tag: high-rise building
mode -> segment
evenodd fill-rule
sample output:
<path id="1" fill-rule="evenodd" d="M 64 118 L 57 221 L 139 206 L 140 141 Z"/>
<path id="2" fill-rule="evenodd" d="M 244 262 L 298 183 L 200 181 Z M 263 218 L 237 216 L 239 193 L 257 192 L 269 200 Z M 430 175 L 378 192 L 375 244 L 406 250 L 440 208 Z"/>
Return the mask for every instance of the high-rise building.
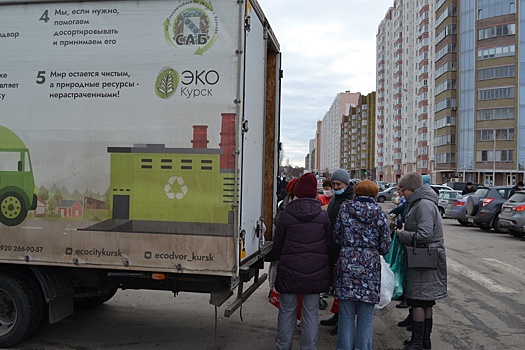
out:
<path id="1" fill-rule="evenodd" d="M 486 184 L 513 184 L 522 179 L 525 168 L 525 118 L 519 118 L 520 111 L 525 111 L 525 56 L 519 54 L 525 47 L 525 18 L 520 17 L 520 6 L 525 6 L 525 1 L 505 0 L 475 0 L 469 1 L 447 0 L 397 0 L 388 10 L 377 31 L 377 107 L 376 156 L 377 180 L 395 181 L 408 170 L 431 174 L 434 183 L 456 180 L 478 182 Z"/>
<path id="2" fill-rule="evenodd" d="M 330 173 L 340 167 L 341 154 L 340 131 L 343 116 L 348 115 L 350 107 L 355 107 L 359 102 L 360 93 L 352 93 L 347 91 L 338 94 L 332 103 L 322 120 L 321 127 L 320 139 L 321 146 L 318 153 L 320 158 L 319 169 L 320 173 Z"/>
<path id="3" fill-rule="evenodd" d="M 375 179 L 375 167 L 374 163 L 375 155 L 375 107 L 376 93 L 373 92 L 369 94 L 360 96 L 358 105 L 350 108 L 348 115 L 343 116 L 343 120 L 341 126 L 341 158 L 340 167 L 348 170 L 352 178 L 370 178 Z"/>

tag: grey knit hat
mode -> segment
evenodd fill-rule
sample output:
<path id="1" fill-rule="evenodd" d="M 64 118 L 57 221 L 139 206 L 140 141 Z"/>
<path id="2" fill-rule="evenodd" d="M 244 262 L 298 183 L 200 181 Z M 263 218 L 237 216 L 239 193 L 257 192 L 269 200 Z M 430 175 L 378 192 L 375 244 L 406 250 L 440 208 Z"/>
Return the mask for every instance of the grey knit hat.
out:
<path id="1" fill-rule="evenodd" d="M 330 181 L 334 181 L 334 180 L 342 182 L 348 185 L 349 185 L 350 181 L 350 177 L 348 171 L 347 171 L 343 169 L 336 169 L 332 174 L 330 179 L 332 180 Z"/>
<path id="2" fill-rule="evenodd" d="M 413 191 L 417 190 L 419 187 L 423 186 L 423 180 L 421 175 L 415 172 L 410 172 L 401 177 L 401 178 L 398 182 L 398 186 L 400 187 L 408 190 Z"/>

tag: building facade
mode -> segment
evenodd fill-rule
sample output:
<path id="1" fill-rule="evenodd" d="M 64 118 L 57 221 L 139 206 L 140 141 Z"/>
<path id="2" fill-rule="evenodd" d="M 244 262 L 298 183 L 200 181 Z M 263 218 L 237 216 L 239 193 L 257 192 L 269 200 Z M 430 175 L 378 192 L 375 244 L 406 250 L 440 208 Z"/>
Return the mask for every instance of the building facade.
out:
<path id="1" fill-rule="evenodd" d="M 330 173 L 340 167 L 341 153 L 340 131 L 342 120 L 344 115 L 348 115 L 350 108 L 358 105 L 361 94 L 359 93 L 352 93 L 348 91 L 337 94 L 329 109 L 325 114 L 322 120 L 320 136 L 319 161 L 319 173 Z"/>
<path id="2" fill-rule="evenodd" d="M 523 178 L 525 167 L 525 118 L 518 117 L 525 109 L 525 66 L 525 56 L 520 55 L 525 36 L 525 18 L 520 17 L 520 8 L 525 9 L 525 1 L 505 0 L 397 0 L 387 12 L 377 32 L 376 164 L 378 180 L 397 181 L 401 175 L 409 171 L 432 174 L 432 182 L 469 181 L 492 185 L 514 184 Z"/>
<path id="3" fill-rule="evenodd" d="M 360 96 L 358 106 L 350 108 L 348 115 L 343 116 L 340 130 L 341 148 L 341 158 L 340 167 L 348 170 L 351 177 L 360 179 L 365 178 L 375 179 L 375 132 L 376 128 L 375 111 L 376 92 L 373 92 L 369 94 Z"/>

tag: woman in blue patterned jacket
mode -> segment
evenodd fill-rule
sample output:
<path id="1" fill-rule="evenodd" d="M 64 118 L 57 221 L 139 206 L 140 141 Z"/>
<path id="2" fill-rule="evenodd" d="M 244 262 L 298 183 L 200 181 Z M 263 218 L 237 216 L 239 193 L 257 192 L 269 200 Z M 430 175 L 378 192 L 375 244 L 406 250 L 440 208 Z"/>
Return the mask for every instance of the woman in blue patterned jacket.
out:
<path id="1" fill-rule="evenodd" d="M 335 225 L 334 239 L 341 247 L 338 260 L 336 264 L 335 287 L 335 295 L 339 300 L 339 319 L 337 343 L 337 350 L 353 350 L 355 342 L 355 349 L 366 350 L 372 350 L 373 318 L 374 307 L 380 300 L 381 270 L 380 255 L 386 254 L 390 249 L 391 237 L 388 215 L 374 200 L 378 192 L 378 186 L 370 180 L 363 180 L 354 185 L 355 200 L 342 203 Z M 355 329 L 355 322 L 356 308 L 357 310 L 357 329 Z"/>

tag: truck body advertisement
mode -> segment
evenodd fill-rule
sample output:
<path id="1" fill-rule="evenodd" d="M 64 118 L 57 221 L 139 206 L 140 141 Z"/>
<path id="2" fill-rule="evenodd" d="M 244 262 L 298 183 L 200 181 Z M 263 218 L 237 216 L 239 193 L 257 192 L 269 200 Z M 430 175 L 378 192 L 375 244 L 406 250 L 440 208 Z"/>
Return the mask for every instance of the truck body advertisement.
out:
<path id="1" fill-rule="evenodd" d="M 235 181 L 240 171 L 234 154 L 239 135 L 236 99 L 239 91 L 239 6 L 236 1 L 155 1 L 94 1 L 0 5 L 0 261 L 51 265 L 143 269 L 229 275 L 235 274 L 237 257 L 234 224 Z"/>

